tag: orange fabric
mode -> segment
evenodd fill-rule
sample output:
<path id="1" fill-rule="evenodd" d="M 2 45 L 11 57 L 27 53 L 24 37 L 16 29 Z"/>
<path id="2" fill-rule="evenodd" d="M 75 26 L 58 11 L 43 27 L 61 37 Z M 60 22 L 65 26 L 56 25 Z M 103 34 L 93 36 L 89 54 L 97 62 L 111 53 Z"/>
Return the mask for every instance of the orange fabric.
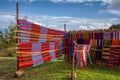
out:
<path id="1" fill-rule="evenodd" d="M 120 45 L 120 40 L 112 40 L 112 45 Z"/>

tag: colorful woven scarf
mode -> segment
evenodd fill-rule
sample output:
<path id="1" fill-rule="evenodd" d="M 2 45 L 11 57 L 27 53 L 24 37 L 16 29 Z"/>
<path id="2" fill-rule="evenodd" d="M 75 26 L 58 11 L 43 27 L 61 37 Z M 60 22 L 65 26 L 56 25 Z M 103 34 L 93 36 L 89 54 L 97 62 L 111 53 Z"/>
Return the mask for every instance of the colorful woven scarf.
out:
<path id="1" fill-rule="evenodd" d="M 89 53 L 89 50 L 90 50 L 90 45 L 77 45 L 76 49 L 75 48 L 76 58 L 77 58 L 77 67 L 81 69 L 84 69 L 84 66 L 88 64 L 88 60 L 90 60 L 91 63 L 91 58 Z M 88 59 L 89 58 L 89 59 Z"/>
<path id="2" fill-rule="evenodd" d="M 64 49 L 66 45 L 63 45 L 64 42 L 64 44 L 66 43 L 64 39 L 66 37 L 64 37 L 66 33 L 62 31 L 52 29 L 48 28 L 32 23 L 29 22 L 25 20 L 19 20 L 19 25 L 20 25 L 17 31 L 17 34 L 19 35 L 16 36 L 19 41 L 17 41 L 18 46 L 19 45 L 17 48 L 18 48 L 18 69 L 28 67 L 36 66 L 45 62 L 47 62 L 51 60 L 56 60 L 56 58 L 60 57 L 65 51 Z"/>

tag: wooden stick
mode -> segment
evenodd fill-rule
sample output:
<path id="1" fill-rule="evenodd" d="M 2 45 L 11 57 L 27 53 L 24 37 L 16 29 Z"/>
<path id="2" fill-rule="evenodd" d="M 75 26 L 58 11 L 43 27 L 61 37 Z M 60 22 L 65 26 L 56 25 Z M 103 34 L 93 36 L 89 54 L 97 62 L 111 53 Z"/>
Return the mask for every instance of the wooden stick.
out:
<path id="1" fill-rule="evenodd" d="M 16 49 L 20 49 L 24 50 L 29 49 L 33 49 L 29 47 L 25 47 L 19 48 L 21 47 L 16 47 Z M 56 47 L 60 47 L 58 46 L 60 45 L 56 46 Z M 46 47 L 48 46 L 43 46 Z M 65 46 L 64 48 L 66 48 Z"/>
<path id="2" fill-rule="evenodd" d="M 42 53 L 40 54 L 44 53 L 49 52 L 54 50 L 48 50 L 48 51 L 36 52 L 16 52 L 19 53 L 33 53 L 35 54 Z M 61 50 L 59 49 L 55 49 L 55 51 Z M 64 49 L 66 47 L 61 48 Z"/>
<path id="3" fill-rule="evenodd" d="M 119 53 L 120 55 L 120 51 L 110 51 L 109 49 L 109 54 L 111 52 L 115 53 Z M 94 49 L 91 51 L 103 51 L 104 53 L 105 50 Z"/>
<path id="4" fill-rule="evenodd" d="M 66 34 L 66 24 L 64 24 L 64 30 Z M 64 53 L 64 59 L 66 62 L 66 53 Z M 65 39 L 65 44 L 67 42 Z M 66 38 L 66 35 L 65 36 Z"/>
<path id="5" fill-rule="evenodd" d="M 37 35 L 41 35 L 39 36 L 43 35 L 47 35 L 45 34 L 41 34 L 30 32 L 19 30 L 14 31 L 17 32 L 21 32 L 30 34 Z M 52 35 L 48 34 L 47 36 L 65 36 L 63 35 Z"/>
<path id="6" fill-rule="evenodd" d="M 24 33 L 26 34 L 19 34 L 18 38 L 20 36 L 24 36 L 37 37 L 42 37 L 40 38 L 45 37 L 51 38 L 56 37 L 60 38 L 64 36 L 58 36 L 50 35 L 49 37 L 49 34 L 39 35 L 30 34 L 26 33 L 28 34 Z"/>
<path id="7" fill-rule="evenodd" d="M 18 18 L 19 20 L 19 3 L 17 1 L 16 6 L 16 18 L 17 26 L 16 30 L 20 29 L 19 28 L 18 24 L 19 26 Z M 17 70 L 19 70 L 19 66 L 18 68 L 19 64 L 18 56 L 19 57 L 17 52 Z M 16 44 L 18 42 L 19 44 L 19 39 L 16 39 Z M 16 33 L 16 37 L 17 36 L 20 34 Z M 17 46 L 19 47 L 18 44 Z M 18 51 L 18 50 L 17 49 L 17 51 Z"/>
<path id="8" fill-rule="evenodd" d="M 50 38 L 52 37 L 28 37 L 30 38 L 24 37 L 14 37 L 20 39 L 20 38 L 25 39 L 31 39 L 35 40 L 46 39 L 54 39 L 52 40 L 56 39 L 55 37 Z M 64 38 L 60 37 L 57 37 L 57 39 L 61 39 L 65 39 Z"/>
<path id="9" fill-rule="evenodd" d="M 74 64 L 75 54 L 75 50 L 72 57 L 72 63 L 71 76 L 71 80 L 74 80 L 76 78 L 76 74 L 74 70 Z M 75 43 L 74 50 L 76 49 L 76 45 L 77 45 L 75 41 L 73 41 L 74 45 Z"/>

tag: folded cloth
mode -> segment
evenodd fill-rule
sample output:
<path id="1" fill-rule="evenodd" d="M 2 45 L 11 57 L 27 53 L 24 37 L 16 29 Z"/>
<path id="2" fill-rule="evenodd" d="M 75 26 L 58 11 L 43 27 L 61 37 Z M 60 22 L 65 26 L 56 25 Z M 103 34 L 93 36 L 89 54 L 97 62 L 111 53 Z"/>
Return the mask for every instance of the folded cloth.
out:
<path id="1" fill-rule="evenodd" d="M 99 39 L 98 41 L 98 45 L 101 46 L 103 45 L 103 39 Z"/>
<path id="2" fill-rule="evenodd" d="M 47 34 L 48 32 L 48 28 L 46 28 L 42 26 L 41 27 L 40 33 L 43 34 Z"/>
<path id="3" fill-rule="evenodd" d="M 89 35 L 90 38 L 88 39 L 93 39 L 93 32 L 90 32 Z"/>
<path id="4" fill-rule="evenodd" d="M 97 40 L 95 39 L 91 39 L 90 42 L 91 45 L 97 45 Z"/>
<path id="5" fill-rule="evenodd" d="M 30 32 L 31 30 L 31 23 L 25 20 L 20 20 L 18 21 L 20 26 L 19 25 L 19 30 Z"/>
<path id="6" fill-rule="evenodd" d="M 120 30 L 118 35 L 119 37 L 119 41 L 120 39 Z"/>
<path id="7" fill-rule="evenodd" d="M 79 32 L 79 39 L 83 39 L 83 33 L 81 32 Z"/>
<path id="8" fill-rule="evenodd" d="M 111 32 L 104 32 L 103 34 L 103 38 L 106 39 L 111 39 Z"/>
<path id="9" fill-rule="evenodd" d="M 112 36 L 114 37 L 111 39 L 115 40 L 116 38 L 116 32 L 111 33 L 114 34 Z"/>
<path id="10" fill-rule="evenodd" d="M 120 32 L 116 31 L 116 40 L 119 40 L 119 33 Z"/>
<path id="11" fill-rule="evenodd" d="M 98 37 L 99 35 L 98 39 L 103 39 L 103 33 L 101 32 L 99 32 L 99 33 Z"/>
<path id="12" fill-rule="evenodd" d="M 89 32 L 84 32 L 83 35 L 83 39 L 89 39 Z"/>
<path id="13" fill-rule="evenodd" d="M 120 40 L 112 40 L 112 45 L 120 45 Z"/>
<path id="14" fill-rule="evenodd" d="M 90 39 L 85 39 L 84 42 L 85 45 L 89 45 L 90 43 Z"/>
<path id="15" fill-rule="evenodd" d="M 109 45 L 107 46 L 111 45 L 111 42 L 113 41 L 109 40 L 103 40 L 103 45 Z"/>
<path id="16" fill-rule="evenodd" d="M 83 39 L 78 39 L 77 42 L 77 44 L 84 44 L 85 40 Z"/>

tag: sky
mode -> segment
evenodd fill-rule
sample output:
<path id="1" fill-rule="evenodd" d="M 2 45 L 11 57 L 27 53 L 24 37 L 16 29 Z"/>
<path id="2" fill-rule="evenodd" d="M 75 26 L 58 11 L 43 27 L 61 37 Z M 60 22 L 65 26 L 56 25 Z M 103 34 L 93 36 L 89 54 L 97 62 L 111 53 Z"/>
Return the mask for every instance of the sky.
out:
<path id="1" fill-rule="evenodd" d="M 101 29 L 105 29 L 109 28 L 112 24 L 119 24 L 120 22 L 120 0 L 0 0 L 0 30 L 2 31 L 6 29 L 12 23 L 16 23 L 15 16 L 16 18 L 16 2 L 19 2 L 19 18 L 22 19 L 26 16 L 27 16 L 27 20 L 30 22 L 38 24 L 42 26 L 49 27 L 55 29 L 64 30 L 64 24 L 68 25 L 67 26 L 67 31 L 72 30 L 90 30 Z"/>

